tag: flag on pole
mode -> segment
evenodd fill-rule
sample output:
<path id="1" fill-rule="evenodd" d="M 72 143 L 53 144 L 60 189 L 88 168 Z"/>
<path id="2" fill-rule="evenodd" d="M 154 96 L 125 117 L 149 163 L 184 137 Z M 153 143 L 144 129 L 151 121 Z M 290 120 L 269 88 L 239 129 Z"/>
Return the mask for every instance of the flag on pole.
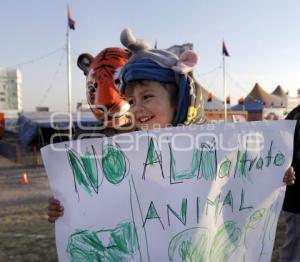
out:
<path id="1" fill-rule="evenodd" d="M 71 12 L 68 4 L 67 9 L 68 24 L 68 25 L 70 29 L 75 30 L 75 21 L 72 17 Z"/>
<path id="2" fill-rule="evenodd" d="M 229 57 L 230 56 L 225 44 L 224 40 L 222 43 L 222 52 L 223 56 L 228 56 Z"/>

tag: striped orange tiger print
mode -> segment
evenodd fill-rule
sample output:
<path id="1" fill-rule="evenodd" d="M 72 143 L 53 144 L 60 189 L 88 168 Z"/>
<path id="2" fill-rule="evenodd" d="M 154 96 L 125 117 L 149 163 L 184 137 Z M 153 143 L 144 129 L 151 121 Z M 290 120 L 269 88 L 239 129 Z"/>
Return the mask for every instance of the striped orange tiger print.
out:
<path id="1" fill-rule="evenodd" d="M 115 84 L 116 80 L 114 76 L 117 70 L 127 63 L 131 53 L 127 50 L 119 48 L 107 48 L 103 50 L 95 57 L 87 53 L 82 54 L 78 57 L 77 64 L 79 68 L 83 71 L 86 78 L 86 92 L 87 100 L 95 116 L 99 121 L 103 121 L 104 125 L 111 127 L 116 127 L 125 125 L 128 123 L 129 119 L 126 113 L 129 109 L 129 104 L 124 100 Z"/>

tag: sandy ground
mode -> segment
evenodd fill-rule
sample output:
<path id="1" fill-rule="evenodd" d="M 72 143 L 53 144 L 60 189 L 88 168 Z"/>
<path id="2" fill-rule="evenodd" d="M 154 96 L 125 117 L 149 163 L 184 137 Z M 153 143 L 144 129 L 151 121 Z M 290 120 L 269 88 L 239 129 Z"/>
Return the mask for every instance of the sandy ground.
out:
<path id="1" fill-rule="evenodd" d="M 0 261 L 57 261 L 54 233 L 54 225 L 48 223 L 46 214 L 47 200 L 51 194 L 46 174 L 43 168 L 33 169 L 26 169 L 19 167 L 7 160 L 0 158 Z M 20 177 L 25 171 L 28 177 L 29 183 L 25 185 L 19 184 Z"/>
<path id="2" fill-rule="evenodd" d="M 46 214 L 47 200 L 51 194 L 46 174 L 43 168 L 28 169 L 17 166 L 13 163 L 0 157 L 0 262 L 13 261 L 27 262 L 41 261 L 45 262 L 50 261 L 57 261 L 57 257 L 55 244 L 54 225 L 48 223 Z M 278 261 L 280 247 L 283 241 L 285 226 L 282 216 L 278 225 L 276 238 L 272 262 Z M 20 176 L 26 171 L 30 183 L 25 185 L 19 184 Z"/>

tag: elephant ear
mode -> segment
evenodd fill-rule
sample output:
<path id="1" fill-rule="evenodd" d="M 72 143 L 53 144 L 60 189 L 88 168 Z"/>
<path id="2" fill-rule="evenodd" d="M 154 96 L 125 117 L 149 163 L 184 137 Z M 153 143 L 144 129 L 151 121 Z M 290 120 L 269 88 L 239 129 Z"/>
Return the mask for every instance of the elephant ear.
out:
<path id="1" fill-rule="evenodd" d="M 176 64 L 176 65 L 172 67 L 173 70 L 178 73 L 188 73 L 193 71 L 197 65 L 198 63 L 198 58 L 197 54 L 194 51 L 190 50 L 186 50 L 188 51 L 184 51 L 180 56 L 179 59 Z"/>
<path id="2" fill-rule="evenodd" d="M 77 64 L 79 68 L 83 71 L 85 76 L 87 75 L 90 68 L 95 59 L 93 56 L 87 53 L 84 53 L 80 55 L 77 60 Z"/>
<path id="3" fill-rule="evenodd" d="M 130 29 L 124 29 L 121 34 L 120 39 L 122 44 L 132 52 L 135 53 L 139 51 L 152 49 L 149 43 L 144 40 L 138 39 L 135 37 Z"/>

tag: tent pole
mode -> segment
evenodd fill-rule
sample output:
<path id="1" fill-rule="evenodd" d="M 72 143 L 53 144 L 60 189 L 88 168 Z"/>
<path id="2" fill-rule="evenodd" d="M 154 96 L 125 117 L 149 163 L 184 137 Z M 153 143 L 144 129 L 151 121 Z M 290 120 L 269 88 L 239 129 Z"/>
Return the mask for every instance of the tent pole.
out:
<path id="1" fill-rule="evenodd" d="M 226 87 L 225 72 L 225 56 L 223 53 L 223 93 L 224 109 L 224 122 L 227 122 L 227 103 L 226 99 L 227 93 Z"/>
<path id="2" fill-rule="evenodd" d="M 72 102 L 71 77 L 71 49 L 69 31 L 69 27 L 68 25 L 66 34 L 67 38 L 67 49 L 66 47 L 67 55 L 67 73 L 68 91 L 68 106 L 69 124 L 69 140 L 73 139 L 72 138 L 72 122 L 73 124 L 72 115 Z"/>

